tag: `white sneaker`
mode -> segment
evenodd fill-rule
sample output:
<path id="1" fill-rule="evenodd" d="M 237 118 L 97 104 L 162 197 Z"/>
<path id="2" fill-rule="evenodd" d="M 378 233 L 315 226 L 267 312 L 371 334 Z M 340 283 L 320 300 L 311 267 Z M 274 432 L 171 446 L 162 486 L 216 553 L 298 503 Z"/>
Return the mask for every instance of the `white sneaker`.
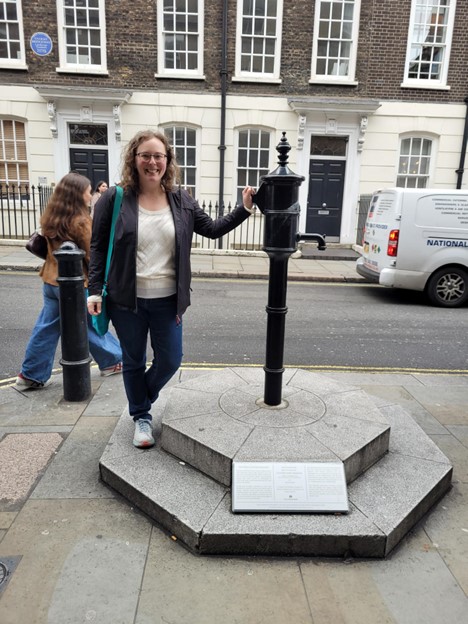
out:
<path id="1" fill-rule="evenodd" d="M 152 433 L 152 428 L 151 421 L 144 419 L 139 419 L 135 421 L 135 431 L 133 441 L 133 445 L 138 448 L 148 448 L 152 447 L 155 443 Z"/>
<path id="2" fill-rule="evenodd" d="M 50 379 L 44 382 L 38 382 L 24 377 L 22 373 L 19 373 L 16 380 L 14 386 L 20 390 L 39 390 L 44 388 L 51 384 L 52 380 Z"/>

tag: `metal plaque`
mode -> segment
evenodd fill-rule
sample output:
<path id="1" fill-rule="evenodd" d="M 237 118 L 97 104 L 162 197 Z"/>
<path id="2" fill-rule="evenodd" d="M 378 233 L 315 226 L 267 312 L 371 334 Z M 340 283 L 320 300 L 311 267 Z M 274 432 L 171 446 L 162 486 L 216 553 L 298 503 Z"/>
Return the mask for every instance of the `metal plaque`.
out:
<path id="1" fill-rule="evenodd" d="M 349 508 L 344 467 L 342 462 L 232 462 L 232 512 L 306 512 L 323 513 L 348 512 Z"/>

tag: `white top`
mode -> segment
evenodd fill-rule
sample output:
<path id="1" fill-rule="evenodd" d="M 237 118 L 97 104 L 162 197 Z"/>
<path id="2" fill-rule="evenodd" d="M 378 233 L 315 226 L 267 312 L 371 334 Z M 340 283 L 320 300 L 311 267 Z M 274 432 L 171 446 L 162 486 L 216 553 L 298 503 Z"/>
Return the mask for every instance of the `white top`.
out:
<path id="1" fill-rule="evenodd" d="M 137 258 L 136 266 L 137 278 L 137 297 L 146 299 L 167 297 L 176 294 L 175 254 L 175 229 L 174 222 L 170 207 L 155 211 L 149 211 L 139 206 L 138 233 Z"/>

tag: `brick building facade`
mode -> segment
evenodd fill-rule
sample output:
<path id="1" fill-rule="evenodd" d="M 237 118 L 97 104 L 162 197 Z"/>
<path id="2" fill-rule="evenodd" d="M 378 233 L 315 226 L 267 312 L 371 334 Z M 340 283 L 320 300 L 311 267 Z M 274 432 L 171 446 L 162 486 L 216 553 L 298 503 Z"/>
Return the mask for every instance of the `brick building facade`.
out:
<path id="1" fill-rule="evenodd" d="M 354 243 L 356 234 L 356 213 L 359 197 L 383 186 L 423 186 L 456 188 L 462 153 L 468 91 L 468 4 L 459 0 L 227 0 L 218 3 L 211 0 L 57 0 L 7 0 L 0 3 L 0 115 L 1 133 L 0 184 L 53 183 L 71 168 L 81 170 L 95 180 L 105 176 L 110 183 L 118 181 L 121 147 L 138 129 L 149 127 L 162 129 L 174 140 L 184 182 L 200 200 L 234 202 L 244 183 L 258 184 L 259 177 L 275 167 L 275 148 L 284 130 L 291 145 L 290 166 L 306 178 L 300 192 L 302 231 L 325 231 L 331 241 Z M 38 34 L 53 45 L 49 53 L 35 45 Z M 462 188 L 468 188 L 467 176 L 462 178 Z"/>

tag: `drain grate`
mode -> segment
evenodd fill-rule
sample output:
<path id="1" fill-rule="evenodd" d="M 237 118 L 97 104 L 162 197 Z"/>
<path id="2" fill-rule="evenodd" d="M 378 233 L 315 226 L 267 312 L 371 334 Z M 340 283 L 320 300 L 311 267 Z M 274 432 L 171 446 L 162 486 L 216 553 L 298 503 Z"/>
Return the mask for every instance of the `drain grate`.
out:
<path id="1" fill-rule="evenodd" d="M 20 556 L 16 556 L 12 557 L 5 557 L 0 560 L 0 595 L 2 594 L 11 579 L 12 575 L 19 563 L 22 557 Z"/>
<path id="2" fill-rule="evenodd" d="M 0 560 L 0 586 L 4 583 L 5 583 L 9 574 L 9 570 L 6 565 L 2 562 Z"/>

